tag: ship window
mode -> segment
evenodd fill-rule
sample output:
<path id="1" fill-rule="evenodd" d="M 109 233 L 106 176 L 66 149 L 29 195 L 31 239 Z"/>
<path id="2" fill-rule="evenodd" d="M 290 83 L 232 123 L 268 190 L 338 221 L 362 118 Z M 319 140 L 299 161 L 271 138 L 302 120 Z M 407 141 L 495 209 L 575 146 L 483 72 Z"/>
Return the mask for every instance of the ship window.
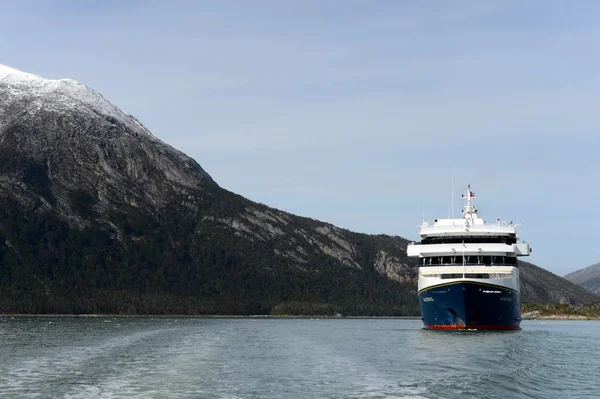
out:
<path id="1" fill-rule="evenodd" d="M 473 265 L 480 264 L 479 256 L 464 256 L 464 263 L 469 265 Z"/>
<path id="2" fill-rule="evenodd" d="M 448 273 L 446 274 L 442 274 L 441 277 L 443 279 L 450 279 L 463 278 L 463 274 L 461 273 Z"/>
<path id="3" fill-rule="evenodd" d="M 499 256 L 463 255 L 465 256 L 448 256 L 422 257 L 422 265 L 425 266 L 450 265 L 483 265 L 487 266 L 498 265 L 517 266 L 517 257 Z"/>
<path id="4" fill-rule="evenodd" d="M 465 273 L 465 278 L 482 279 L 488 279 L 490 278 L 490 274 L 480 273 L 467 273 L 466 275 Z"/>

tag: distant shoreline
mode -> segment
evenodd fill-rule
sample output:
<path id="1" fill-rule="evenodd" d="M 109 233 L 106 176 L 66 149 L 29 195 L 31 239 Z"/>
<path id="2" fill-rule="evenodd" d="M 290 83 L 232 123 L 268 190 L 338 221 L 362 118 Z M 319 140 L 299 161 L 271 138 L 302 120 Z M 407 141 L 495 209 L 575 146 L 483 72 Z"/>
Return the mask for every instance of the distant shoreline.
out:
<path id="1" fill-rule="evenodd" d="M 567 305 L 556 305 L 549 307 L 541 307 L 530 309 L 522 312 L 522 319 L 525 320 L 600 320 L 600 316 L 597 307 L 584 307 L 583 309 Z"/>
<path id="2" fill-rule="evenodd" d="M 541 316 L 523 317 L 523 320 L 564 320 L 571 321 L 575 320 L 588 321 L 594 321 L 600 320 L 600 317 L 592 317 L 581 315 L 563 315 L 557 314 L 559 315 L 547 315 Z"/>
<path id="3" fill-rule="evenodd" d="M 0 318 L 3 317 L 71 317 L 94 318 L 207 318 L 230 319 L 395 319 L 420 320 L 419 316 L 344 316 L 322 315 L 179 315 L 175 314 L 171 315 L 156 315 L 134 314 L 0 314 Z"/>

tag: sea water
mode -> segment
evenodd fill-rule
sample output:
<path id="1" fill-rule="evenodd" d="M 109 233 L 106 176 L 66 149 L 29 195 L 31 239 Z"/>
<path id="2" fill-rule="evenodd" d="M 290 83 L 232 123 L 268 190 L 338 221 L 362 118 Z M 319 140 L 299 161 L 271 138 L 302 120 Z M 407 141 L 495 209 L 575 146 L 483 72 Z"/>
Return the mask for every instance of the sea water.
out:
<path id="1" fill-rule="evenodd" d="M 0 317 L 0 397 L 35 398 L 411 398 L 600 398 L 600 321 L 524 321 L 519 332 L 441 332 L 423 330 L 420 320 L 384 319 L 279 319 L 260 318 L 230 319 L 207 318 L 74 317 Z"/>

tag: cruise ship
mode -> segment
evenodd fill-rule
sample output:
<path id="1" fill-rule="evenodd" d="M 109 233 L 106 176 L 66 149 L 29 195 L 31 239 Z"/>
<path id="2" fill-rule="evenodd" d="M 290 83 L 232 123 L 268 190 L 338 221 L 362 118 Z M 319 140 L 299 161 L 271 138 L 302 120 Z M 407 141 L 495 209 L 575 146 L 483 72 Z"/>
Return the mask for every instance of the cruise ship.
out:
<path id="1" fill-rule="evenodd" d="M 498 218 L 493 223 L 486 223 L 474 205 L 475 195 L 469 185 L 463 197 L 465 204 L 462 210 L 462 218 L 437 219 L 431 224 L 424 221 L 420 227 L 420 242 L 410 244 L 407 248 L 407 256 L 419 258 L 418 292 L 420 309 L 425 328 L 437 330 L 506 330 L 519 329 L 521 320 L 520 303 L 520 283 L 517 257 L 530 255 L 531 247 L 525 242 L 518 242 L 517 226 L 511 222 L 505 222 Z"/>

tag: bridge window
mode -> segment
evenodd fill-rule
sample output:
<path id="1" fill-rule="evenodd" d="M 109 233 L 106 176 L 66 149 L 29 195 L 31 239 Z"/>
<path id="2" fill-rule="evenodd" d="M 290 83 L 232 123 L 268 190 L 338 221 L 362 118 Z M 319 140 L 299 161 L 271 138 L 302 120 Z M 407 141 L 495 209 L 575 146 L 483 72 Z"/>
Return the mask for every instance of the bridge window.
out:
<path id="1" fill-rule="evenodd" d="M 463 274 L 461 273 L 448 273 L 446 274 L 442 274 L 441 277 L 443 279 L 450 279 L 463 278 Z"/>

